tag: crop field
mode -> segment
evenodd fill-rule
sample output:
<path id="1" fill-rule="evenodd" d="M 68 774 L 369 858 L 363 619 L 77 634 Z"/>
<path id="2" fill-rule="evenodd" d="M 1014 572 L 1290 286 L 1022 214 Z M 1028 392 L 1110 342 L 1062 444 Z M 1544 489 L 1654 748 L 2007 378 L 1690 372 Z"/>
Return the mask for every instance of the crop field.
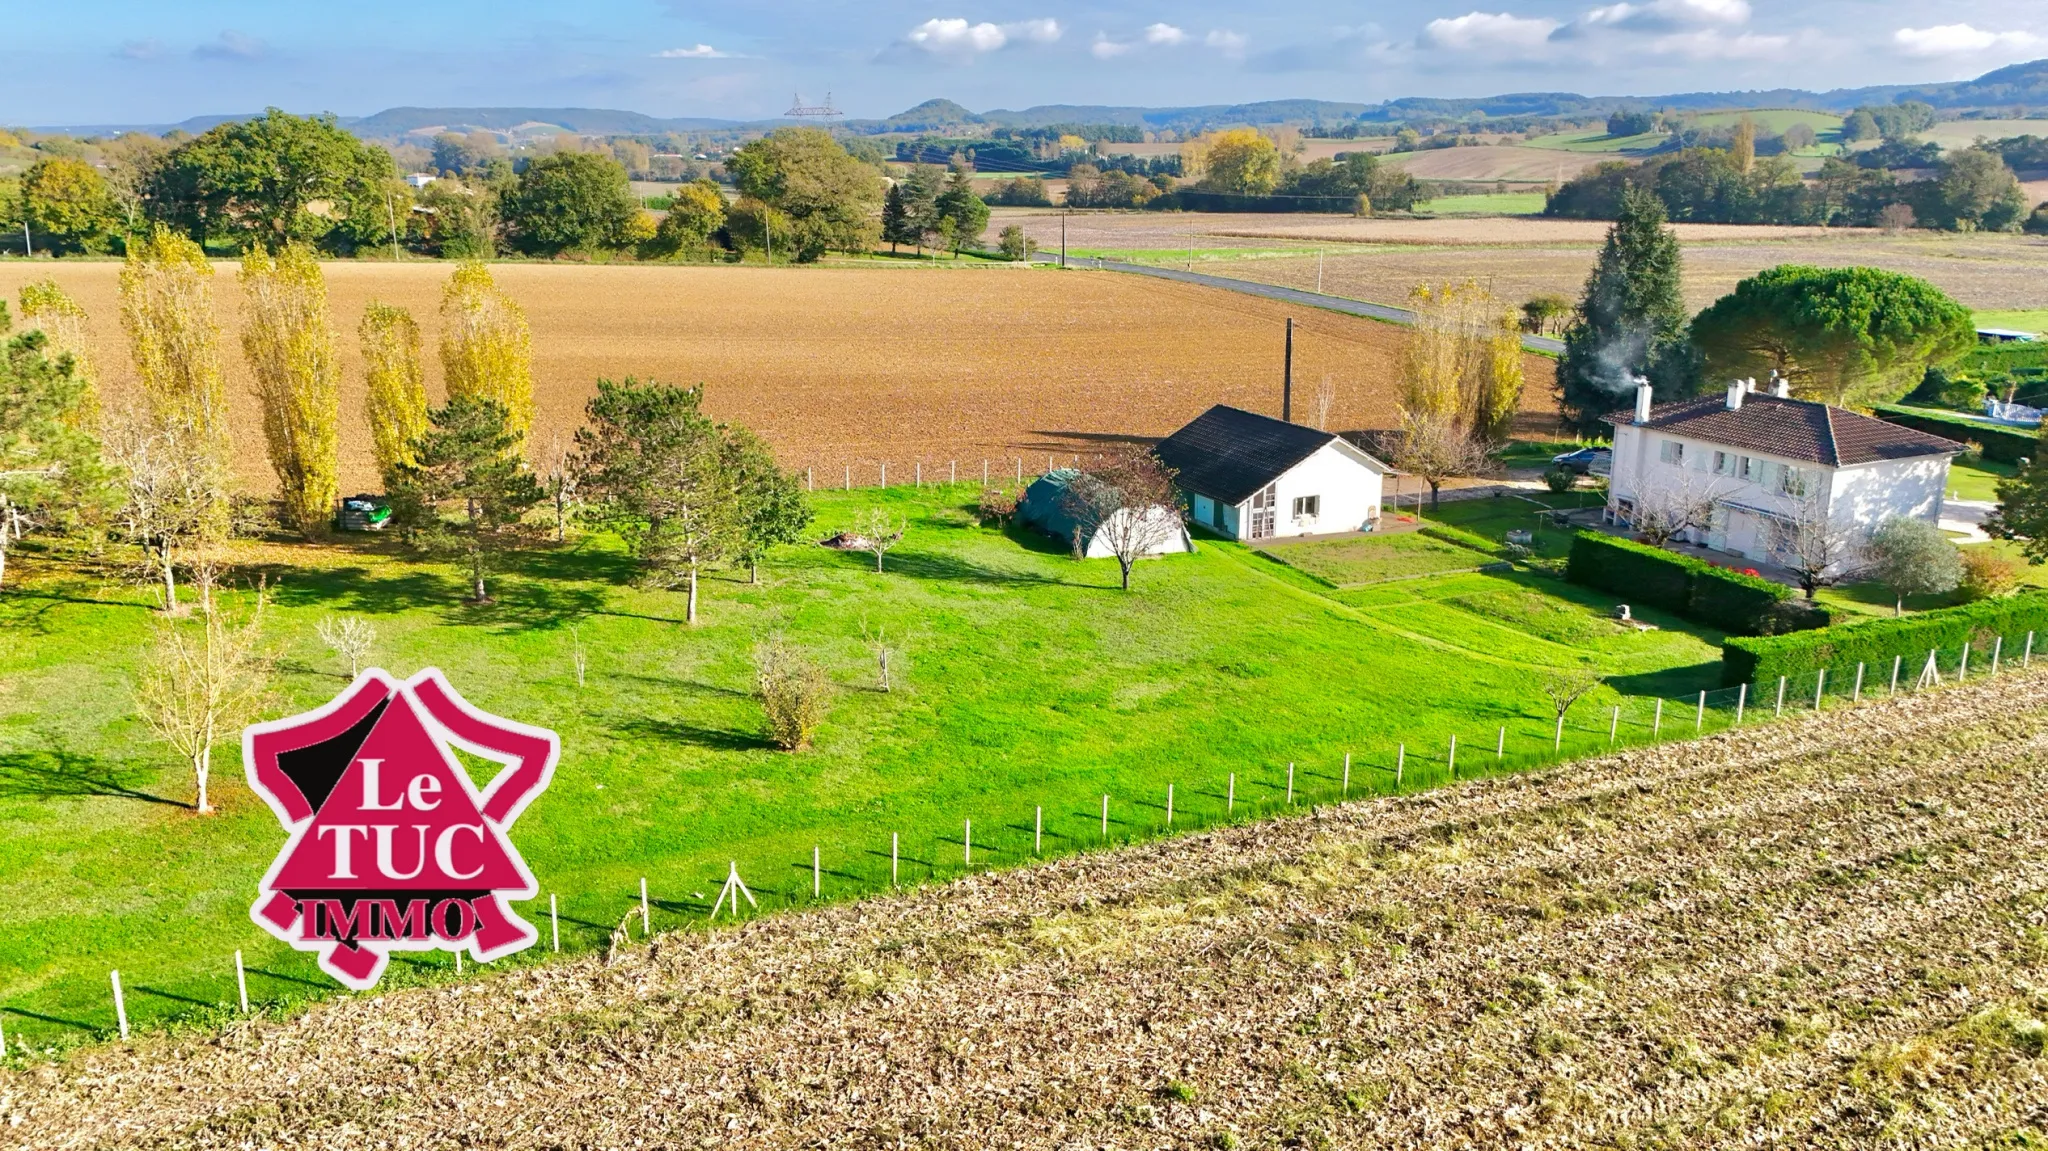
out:
<path id="1" fill-rule="evenodd" d="M 629 376 L 705 384 L 709 412 L 746 423 L 767 438 L 787 467 L 814 467 L 817 483 L 874 484 L 885 462 L 893 479 L 908 480 L 921 460 L 928 481 L 957 459 L 964 480 L 990 458 L 992 470 L 1016 470 L 1014 459 L 1085 453 L 1125 437 L 1161 437 L 1217 401 L 1278 414 L 1285 318 L 1296 316 L 1296 380 L 1331 379 L 1339 391 L 1333 429 L 1390 427 L 1403 328 L 1204 288 L 1111 275 L 1001 266 L 893 265 L 880 261 L 868 266 L 813 268 L 497 265 L 494 274 L 530 317 L 535 353 L 537 449 L 577 426 L 596 378 Z M 344 364 L 343 412 L 358 413 L 364 392 L 354 331 L 368 299 L 404 304 L 419 318 L 431 362 L 446 264 L 343 262 L 326 265 Z M 132 384 L 118 320 L 117 262 L 0 262 L 0 291 L 12 298 L 25 280 L 52 275 L 85 305 L 113 407 Z M 256 409 L 238 342 L 240 300 L 231 265 L 222 264 L 215 280 L 238 431 L 252 444 L 259 434 Z M 359 420 L 344 419 L 343 474 L 349 491 L 373 485 L 367 432 Z M 1553 411 L 1550 361 L 1529 357 L 1528 411 L 1539 422 Z M 258 491 L 271 484 L 259 452 L 246 452 L 243 479 Z M 429 362 L 429 393 L 438 394 L 439 365 Z"/>
<path id="2" fill-rule="evenodd" d="M 1046 854 L 1101 846 L 1100 796 L 1112 794 L 1111 839 L 1145 838 L 1164 830 L 1166 789 L 1178 787 L 1173 827 L 1185 829 L 1284 807 L 1291 762 L 1300 803 L 1340 794 L 1345 754 L 1355 755 L 1353 793 L 1391 787 L 1398 743 L 1408 742 L 1407 787 L 1442 781 L 1450 735 L 1493 748 L 1501 726 L 1510 767 L 1552 751 L 1545 674 L 1585 665 L 1639 695 L 1654 680 L 1676 695 L 1718 686 L 1718 634 L 1650 613 L 1665 629 L 1642 634 L 1610 622 L 1613 599 L 1528 573 L 1452 575 L 1391 585 L 1404 591 L 1365 604 L 1235 544 L 1203 539 L 1197 553 L 1141 563 L 1130 594 L 1118 592 L 1114 560 L 1074 562 L 1061 542 L 975 525 L 973 486 L 818 494 L 817 539 L 878 502 L 908 517 L 908 536 L 877 575 L 871 556 L 793 545 L 768 558 L 760 585 L 723 570 L 706 579 L 701 623 L 684 627 L 677 593 L 637 590 L 615 542 L 599 536 L 529 553 L 493 586 L 496 606 L 469 608 L 456 570 L 407 560 L 388 540 L 244 545 L 234 583 L 273 577 L 265 629 L 281 661 L 273 717 L 323 703 L 345 684 L 347 666 L 319 646 L 313 625 L 330 614 L 360 615 L 378 629 L 372 662 L 401 674 L 437 665 L 482 709 L 560 731 L 565 755 L 552 787 L 521 820 L 516 839 L 546 892 L 560 895 L 566 950 L 599 949 L 648 876 L 658 926 L 700 923 L 730 859 L 772 909 L 809 903 L 811 848 L 821 847 L 826 899 L 870 895 L 888 886 L 890 835 L 900 835 L 906 882 L 959 875 L 968 819 L 978 868 L 1030 860 L 1034 807 L 1043 806 Z M 0 646 L 0 867 L 13 895 L 0 914 L 0 1009 L 12 1049 L 72 1046 L 113 1026 L 106 971 L 122 970 L 131 1021 L 210 1018 L 234 995 L 232 951 L 248 955 L 252 997 L 283 1010 L 330 985 L 306 957 L 268 939 L 247 918 L 254 885 L 281 841 L 273 816 L 244 787 L 233 751 L 216 753 L 214 817 L 190 813 L 191 773 L 149 740 L 133 715 L 129 687 L 151 630 L 146 594 L 125 584 L 120 553 L 61 567 L 24 550 L 11 561 L 0 629 L 18 641 Z M 780 633 L 823 662 L 838 692 L 813 750 L 789 756 L 764 741 L 749 660 L 756 644 Z M 1606 745 L 1605 687 L 1572 716 L 1565 752 Z M 896 644 L 893 691 L 880 692 L 863 632 L 879 629 Z M 442 978 L 449 960 L 442 956 L 393 963 L 397 982 Z M 588 687 L 577 684 L 573 652 L 588 654 Z M 1465 569 L 1491 558 L 1456 548 Z"/>
<path id="3" fill-rule="evenodd" d="M 1513 192 L 1502 194 L 1458 194 L 1439 197 L 1416 204 L 1416 211 L 1436 215 L 1506 216 L 1511 215 L 1531 216 L 1539 214 L 1545 206 L 1546 197 L 1540 192 Z"/>
<path id="4" fill-rule="evenodd" d="M 1544 182 L 1568 180 L 1599 163 L 1621 158 L 1617 156 L 1573 151 L 1547 151 L 1524 145 L 1495 144 L 1432 149 L 1388 155 L 1385 159 L 1422 179 L 1531 181 Z"/>
<path id="5" fill-rule="evenodd" d="M 12 1142 L 73 1147 L 411 1145 L 424 1130 L 451 1145 L 585 1146 L 1332 1147 L 2029 1147 L 2048 1139 L 2048 673 L 2021 675 L 1419 796 L 1374 799 L 703 933 L 665 933 L 614 955 L 327 1004 L 302 1015 L 82 1052 L 54 1068 L 0 1073 L 0 1107 Z"/>
<path id="6" fill-rule="evenodd" d="M 1918 139 L 1939 143 L 1946 149 L 1970 147 L 1980 138 L 1994 140 L 2027 135 L 2048 136 L 2048 120 L 2013 119 L 2009 120 L 1954 120 L 1937 123 L 1933 128 L 1919 134 Z"/>
<path id="7" fill-rule="evenodd" d="M 1421 220 L 1309 215 L 1227 215 L 1103 213 L 1068 219 L 1069 244 L 1076 250 L 1156 251 L 1163 262 L 1192 243 L 1217 255 L 1199 271 L 1310 290 L 1315 287 L 1320 247 L 1324 291 L 1353 298 L 1399 304 L 1419 283 L 1476 278 L 1513 302 L 1546 292 L 1577 299 L 1606 231 L 1604 222 L 1527 218 L 1445 217 Z M 1675 228 L 1685 249 L 1685 298 L 1692 309 L 1704 307 L 1759 270 L 1783 263 L 1878 266 L 1927 278 L 1975 310 L 2038 310 L 2048 303 L 2048 238 L 2017 235 L 1911 233 L 1889 236 L 1875 230 L 1680 224 Z M 1048 232 L 1057 246 L 1059 222 L 1056 217 L 1015 216 L 1042 244 Z M 1228 258 L 1232 245 L 1255 251 L 1261 258 L 1236 263 Z M 1294 246 L 1299 256 L 1274 259 L 1275 246 Z"/>
<path id="8" fill-rule="evenodd" d="M 1668 142 L 1670 134 L 1663 132 L 1652 132 L 1620 137 L 1611 136 L 1603 128 L 1551 134 L 1530 139 L 1520 146 L 1525 148 L 1569 152 L 1602 153 L 1646 152 L 1657 148 Z"/>

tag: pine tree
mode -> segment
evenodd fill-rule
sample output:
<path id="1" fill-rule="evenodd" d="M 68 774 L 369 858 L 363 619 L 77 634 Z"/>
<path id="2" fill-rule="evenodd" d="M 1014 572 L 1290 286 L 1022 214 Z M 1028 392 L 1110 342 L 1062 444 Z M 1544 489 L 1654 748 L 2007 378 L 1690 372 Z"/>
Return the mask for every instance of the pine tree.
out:
<path id="1" fill-rule="evenodd" d="M 1601 416 L 1631 401 L 1633 376 L 1648 377 L 1660 401 L 1690 396 L 1698 387 L 1699 357 L 1686 338 L 1687 314 L 1681 292 L 1681 254 L 1676 234 L 1666 225 L 1663 203 L 1649 190 L 1631 189 L 1623 194 L 1620 211 L 1606 238 L 1565 341 L 1556 376 L 1561 406 L 1568 422 L 1582 432 L 1596 431 Z"/>
<path id="2" fill-rule="evenodd" d="M 98 390 L 97 367 L 91 355 L 87 334 L 88 313 L 51 278 L 24 284 L 20 291 L 21 310 L 26 327 L 43 330 L 47 337 L 49 352 L 60 357 L 66 355 L 72 357 L 74 373 L 84 386 L 68 416 L 78 428 L 97 432 L 102 411 Z"/>
<path id="3" fill-rule="evenodd" d="M 240 276 L 247 312 L 242 344 L 255 379 L 269 458 L 278 481 L 287 527 L 311 538 L 330 522 L 339 493 L 338 424 L 339 362 L 322 273 L 309 249 L 292 243 L 273 256 L 258 247 L 245 254 Z"/>
<path id="4" fill-rule="evenodd" d="M 369 302 L 358 330 L 366 375 L 365 416 L 371 432 L 373 452 L 379 476 L 390 476 L 396 467 L 414 462 L 412 445 L 429 427 L 418 324 L 406 309 L 373 301 Z"/>
<path id="5" fill-rule="evenodd" d="M 908 212 L 901 183 L 892 183 L 886 194 L 881 215 L 882 238 L 890 243 L 892 255 L 897 251 L 897 245 L 908 238 L 906 234 L 908 219 Z"/>
<path id="6" fill-rule="evenodd" d="M 522 443 L 531 427 L 534 406 L 530 332 L 522 310 L 496 286 L 487 267 L 480 262 L 468 261 L 458 265 L 444 291 L 441 309 L 443 322 L 440 350 L 449 400 L 476 396 L 495 400 L 507 410 L 510 429 Z"/>
<path id="7" fill-rule="evenodd" d="M 522 457 L 521 435 L 512 430 L 506 406 L 491 397 L 469 395 L 452 398 L 447 405 L 430 413 L 430 428 L 413 443 L 414 462 L 395 469 L 390 486 L 394 517 L 408 539 L 428 552 L 467 563 L 472 589 L 471 603 L 488 604 L 487 577 L 501 565 L 501 557 L 528 541 L 523 516 L 543 498 L 543 492 Z"/>

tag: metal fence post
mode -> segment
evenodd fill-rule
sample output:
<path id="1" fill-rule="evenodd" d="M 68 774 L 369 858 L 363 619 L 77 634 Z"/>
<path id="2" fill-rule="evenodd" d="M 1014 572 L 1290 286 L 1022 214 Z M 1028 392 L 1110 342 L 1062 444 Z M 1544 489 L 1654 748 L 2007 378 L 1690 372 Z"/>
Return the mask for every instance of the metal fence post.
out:
<path id="1" fill-rule="evenodd" d="M 2027 634 L 2025 646 L 2023 653 L 2023 668 L 2029 666 L 2034 637 L 2034 632 L 2030 630 Z"/>
<path id="2" fill-rule="evenodd" d="M 1995 676 L 1998 672 L 2002 650 L 2002 634 L 1995 638 L 1990 673 Z"/>
<path id="3" fill-rule="evenodd" d="M 1497 763 L 1504 758 L 1505 727 L 1501 725 L 1497 739 L 1496 757 Z"/>
<path id="4" fill-rule="evenodd" d="M 963 825 L 963 866 L 971 868 L 971 819 L 966 819 Z"/>
<path id="5" fill-rule="evenodd" d="M 1865 664 L 1860 661 L 1857 667 L 1856 676 L 1852 696 L 1852 702 L 1860 702 L 1860 696 L 1865 673 Z"/>
<path id="6" fill-rule="evenodd" d="M 1287 802 L 1290 806 L 1294 801 L 1294 788 L 1295 766 L 1291 761 L 1288 766 L 1287 781 Z"/>
<path id="7" fill-rule="evenodd" d="M 1399 743 L 1397 751 L 1396 779 L 1396 791 L 1401 789 L 1405 763 L 1405 743 Z"/>
<path id="8" fill-rule="evenodd" d="M 1034 832 L 1034 855 L 1041 853 L 1042 845 L 1043 815 L 1043 809 L 1041 804 L 1036 809 Z"/>
<path id="9" fill-rule="evenodd" d="M 234 952 L 240 1009 L 244 1015 L 249 1014 L 249 1004 L 246 977 L 242 952 L 238 949 Z M 0 1049 L 0 1056 L 4 1056 L 4 1049 Z"/>
<path id="10" fill-rule="evenodd" d="M 1174 793 L 1174 785 L 1169 782 L 1166 800 L 1166 825 L 1170 829 L 1173 823 Z"/>
<path id="11" fill-rule="evenodd" d="M 1898 688 L 1898 681 L 1902 663 L 1902 655 L 1895 655 L 1894 665 L 1892 670 L 1888 695 L 1896 695 Z"/>
<path id="12" fill-rule="evenodd" d="M 1103 841 L 1107 842 L 1108 832 L 1109 797 L 1106 793 L 1102 796 L 1101 815 L 1101 833 Z"/>
<path id="13" fill-rule="evenodd" d="M 1816 689 L 1813 708 L 1817 711 L 1821 709 L 1827 671 L 1824 667 L 1817 674 Z"/>
<path id="14" fill-rule="evenodd" d="M 1653 739 L 1659 738 L 1661 731 L 1661 716 L 1664 702 L 1660 696 L 1655 700 L 1655 709 L 1653 721 Z"/>
<path id="15" fill-rule="evenodd" d="M 129 1025 L 125 1009 L 125 1004 L 119 969 L 110 970 L 110 977 L 120 1039 L 126 1041 L 129 1037 Z"/>
<path id="16" fill-rule="evenodd" d="M 1610 745 L 1614 743 L 1618 732 L 1618 722 L 1620 707 L 1618 704 L 1613 706 L 1611 716 L 1609 741 Z"/>
<path id="17" fill-rule="evenodd" d="M 1703 690 L 1699 693 L 1696 717 L 1696 734 L 1703 731 L 1704 712 L 1707 692 Z"/>
<path id="18" fill-rule="evenodd" d="M 1234 815 L 1234 791 L 1235 775 L 1232 771 L 1228 776 L 1226 806 L 1227 815 Z"/>
<path id="19" fill-rule="evenodd" d="M 1741 726 L 1746 706 L 1747 683 L 1740 685 L 1737 710 L 1735 717 L 1735 726 Z"/>
<path id="20" fill-rule="evenodd" d="M 1962 647 L 1958 673 L 1958 683 L 1967 677 L 1967 668 L 1970 651 L 1970 642 L 1966 640 Z"/>
<path id="21" fill-rule="evenodd" d="M 1448 770 L 1450 777 L 1455 780 L 1456 776 L 1455 762 L 1457 746 L 1457 738 L 1454 733 L 1449 740 L 1449 748 L 1447 760 Z"/>
<path id="22" fill-rule="evenodd" d="M 1341 795 L 1348 797 L 1348 789 L 1351 770 L 1351 753 L 1347 751 L 1344 758 L 1341 788 Z"/>
<path id="23" fill-rule="evenodd" d="M 1775 715 L 1782 716 L 1783 705 L 1788 681 L 1788 677 L 1781 675 L 1778 687 Z"/>

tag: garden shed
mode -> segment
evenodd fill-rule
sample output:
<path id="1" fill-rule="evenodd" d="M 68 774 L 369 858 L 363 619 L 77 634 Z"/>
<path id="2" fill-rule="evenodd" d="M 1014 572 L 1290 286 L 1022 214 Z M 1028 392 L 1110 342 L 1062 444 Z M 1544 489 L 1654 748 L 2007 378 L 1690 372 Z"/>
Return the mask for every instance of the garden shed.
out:
<path id="1" fill-rule="evenodd" d="M 1061 468 L 1041 476 L 1028 487 L 1018 504 L 1017 517 L 1019 521 L 1074 547 L 1084 558 L 1106 558 L 1115 555 L 1115 549 L 1103 538 L 1105 525 L 1099 525 L 1087 540 L 1076 541 L 1075 535 L 1082 526 L 1068 507 L 1067 494 L 1070 487 L 1083 474 L 1075 468 Z M 1149 517 L 1173 521 L 1151 536 L 1161 542 L 1146 554 L 1184 553 L 1192 550 L 1188 533 L 1177 510 L 1156 505 L 1143 512 Z M 1115 513 L 1118 517 L 1138 514 L 1134 509 L 1124 509 Z"/>

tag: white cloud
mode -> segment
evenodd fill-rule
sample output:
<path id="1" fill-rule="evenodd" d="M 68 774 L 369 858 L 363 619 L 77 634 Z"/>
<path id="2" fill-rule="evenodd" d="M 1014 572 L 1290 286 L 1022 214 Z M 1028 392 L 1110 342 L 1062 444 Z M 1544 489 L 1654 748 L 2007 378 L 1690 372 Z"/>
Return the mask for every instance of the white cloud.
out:
<path id="1" fill-rule="evenodd" d="M 1050 43 L 1059 39 L 1062 29 L 1055 19 L 1043 18 L 1003 24 L 988 22 L 971 23 L 963 18 L 932 18 L 912 29 L 905 38 L 906 44 L 935 56 L 963 60 L 999 50 L 1014 42 Z"/>
<path id="2" fill-rule="evenodd" d="M 1149 25 L 1144 30 L 1144 39 L 1147 44 L 1158 46 L 1177 46 L 1187 42 L 1188 37 L 1184 30 L 1178 27 L 1161 22 Z"/>
<path id="3" fill-rule="evenodd" d="M 1090 49 L 1092 55 L 1101 60 L 1113 59 L 1130 52 L 1132 45 L 1111 40 L 1104 33 L 1098 33 Z"/>
<path id="4" fill-rule="evenodd" d="M 134 60 L 154 60 L 164 55 L 165 49 L 163 42 L 154 38 L 124 41 L 115 53 L 118 57 Z"/>
<path id="5" fill-rule="evenodd" d="M 1204 42 L 1207 46 L 1230 55 L 1242 54 L 1248 42 L 1246 35 L 1226 29 L 1213 29 L 1206 34 Z"/>
<path id="6" fill-rule="evenodd" d="M 1418 38 L 1422 46 L 1457 51 L 1483 51 L 1501 49 L 1532 49 L 1541 46 L 1559 26 L 1559 21 L 1547 18 L 1525 18 L 1506 13 L 1487 13 L 1475 11 L 1463 16 L 1430 20 Z"/>
<path id="7" fill-rule="evenodd" d="M 1893 46 L 1906 55 L 1920 57 L 1972 55 L 1996 51 L 2021 51 L 2030 49 L 2041 41 L 2041 37 L 2025 31 L 1994 32 L 1978 29 L 1968 24 L 1960 23 L 1918 29 L 1901 27 L 1893 35 Z"/>
<path id="8" fill-rule="evenodd" d="M 1748 0 L 1650 0 L 1641 4 L 1622 2 L 1590 10 L 1581 22 L 1584 26 L 1635 28 L 1656 30 L 1684 26 L 1713 25 L 1739 25 L 1747 23 L 1752 13 Z"/>
<path id="9" fill-rule="evenodd" d="M 1781 57 L 1791 45 L 1791 38 L 1786 36 L 1743 33 L 1731 36 L 1715 29 L 1700 29 L 1693 31 L 1660 36 L 1650 43 L 1649 50 L 1655 53 L 1681 56 L 1695 60 L 1749 60 Z"/>
<path id="10" fill-rule="evenodd" d="M 267 45 L 260 39 L 231 30 L 222 31 L 214 42 L 200 45 L 193 50 L 193 55 L 201 60 L 252 61 L 263 58 L 267 53 Z"/>
<path id="11" fill-rule="evenodd" d="M 733 58 L 734 54 L 718 50 L 707 44 L 700 43 L 691 47 L 665 49 L 655 54 L 656 58 L 677 59 L 720 59 Z"/>

